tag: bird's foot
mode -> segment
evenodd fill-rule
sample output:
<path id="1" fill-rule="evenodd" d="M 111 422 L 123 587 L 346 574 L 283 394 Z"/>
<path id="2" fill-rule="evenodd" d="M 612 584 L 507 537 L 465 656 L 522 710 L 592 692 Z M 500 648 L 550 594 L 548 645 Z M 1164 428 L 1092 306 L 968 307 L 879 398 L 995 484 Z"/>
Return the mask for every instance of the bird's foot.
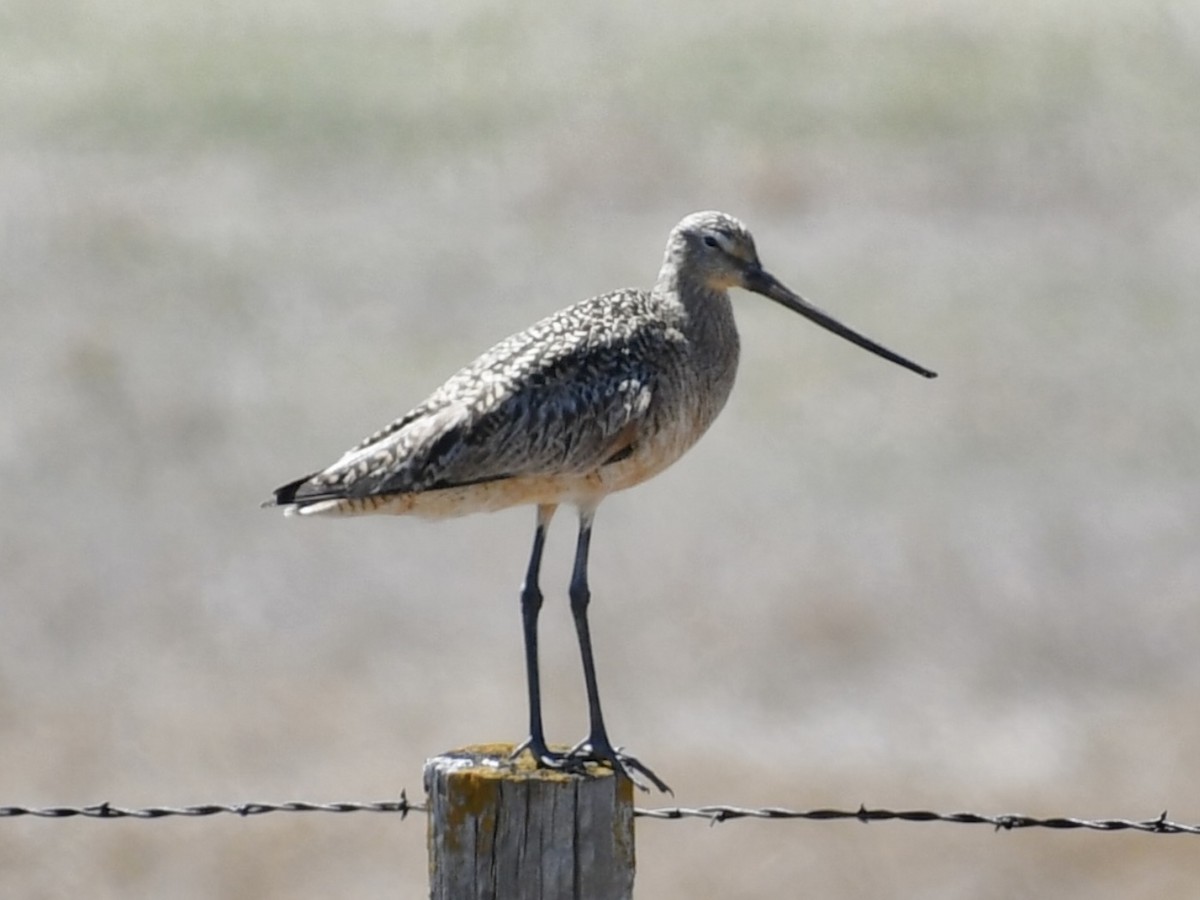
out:
<path id="1" fill-rule="evenodd" d="M 565 756 L 566 760 L 582 764 L 590 762 L 606 764 L 618 774 L 624 776 L 638 789 L 648 793 L 649 789 L 635 774 L 643 776 L 662 792 L 674 795 L 673 791 L 648 767 L 635 757 L 624 752 L 623 748 L 613 747 L 606 735 L 590 735 L 570 749 Z"/>
<path id="2" fill-rule="evenodd" d="M 535 738 L 531 736 L 517 745 L 509 756 L 509 761 L 514 762 L 523 753 L 527 751 L 531 754 L 537 767 L 561 770 L 571 768 L 574 764 L 568 760 L 569 753 L 551 751 L 543 738 Z"/>

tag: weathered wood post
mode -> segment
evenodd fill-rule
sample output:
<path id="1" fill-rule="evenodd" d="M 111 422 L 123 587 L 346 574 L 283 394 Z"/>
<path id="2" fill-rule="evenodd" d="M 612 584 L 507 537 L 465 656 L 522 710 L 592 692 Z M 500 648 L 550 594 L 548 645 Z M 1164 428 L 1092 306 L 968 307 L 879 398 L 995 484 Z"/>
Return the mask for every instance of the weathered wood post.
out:
<path id="1" fill-rule="evenodd" d="M 508 761 L 512 745 L 476 745 L 446 753 L 427 762 L 424 775 L 428 806 L 431 900 L 631 900 L 634 875 L 634 836 L 632 786 L 628 779 L 617 777 L 608 769 L 590 765 L 586 774 L 571 774 L 535 768 L 526 753 L 514 763 Z"/>

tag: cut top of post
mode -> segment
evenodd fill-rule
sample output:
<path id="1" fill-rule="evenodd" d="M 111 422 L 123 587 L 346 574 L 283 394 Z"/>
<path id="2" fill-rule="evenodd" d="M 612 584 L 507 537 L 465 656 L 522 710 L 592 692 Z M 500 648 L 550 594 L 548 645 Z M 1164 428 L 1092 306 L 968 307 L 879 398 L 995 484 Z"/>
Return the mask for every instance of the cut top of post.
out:
<path id="1" fill-rule="evenodd" d="M 584 772 L 567 772 L 536 767 L 527 753 L 511 762 L 512 745 L 490 743 L 451 751 L 427 761 L 424 778 L 428 797 L 431 900 L 631 900 L 634 872 L 633 794 L 631 781 L 603 767 L 589 765 Z"/>

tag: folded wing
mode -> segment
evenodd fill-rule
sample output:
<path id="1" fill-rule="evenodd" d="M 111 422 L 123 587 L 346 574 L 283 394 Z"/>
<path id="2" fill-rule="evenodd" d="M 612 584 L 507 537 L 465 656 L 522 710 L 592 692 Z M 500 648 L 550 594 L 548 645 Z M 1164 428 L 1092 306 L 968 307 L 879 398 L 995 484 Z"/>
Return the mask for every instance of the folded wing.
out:
<path id="1" fill-rule="evenodd" d="M 657 373 L 646 360 L 661 359 L 661 354 L 636 352 L 640 342 L 669 342 L 661 326 L 631 335 L 609 327 L 593 328 L 588 323 L 620 321 L 647 322 L 647 317 L 631 317 L 620 305 L 645 300 L 633 292 L 624 292 L 579 303 L 504 341 L 450 379 L 420 406 L 359 444 L 330 467 L 277 489 L 274 503 L 303 506 L 327 501 L 436 490 L 520 476 L 582 474 L 629 453 L 653 404 Z"/>

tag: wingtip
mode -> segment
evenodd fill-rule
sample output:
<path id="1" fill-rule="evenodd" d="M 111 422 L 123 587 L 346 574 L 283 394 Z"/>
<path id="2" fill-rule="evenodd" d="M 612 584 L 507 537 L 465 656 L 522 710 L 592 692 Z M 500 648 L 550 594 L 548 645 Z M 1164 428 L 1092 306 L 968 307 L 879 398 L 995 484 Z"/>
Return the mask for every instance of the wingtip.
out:
<path id="1" fill-rule="evenodd" d="M 259 508 L 268 509 L 280 509 L 285 516 L 297 515 L 301 510 L 301 507 L 295 503 L 282 502 L 276 497 L 266 499 L 260 503 Z"/>
<path id="2" fill-rule="evenodd" d="M 261 503 L 260 508 L 280 508 L 285 516 L 306 516 L 324 513 L 337 509 L 344 498 L 341 494 L 332 494 L 326 491 L 309 490 L 302 494 L 306 487 L 312 486 L 313 473 L 276 488 L 272 496 Z"/>
<path id="3" fill-rule="evenodd" d="M 281 508 L 285 515 L 295 514 L 299 508 L 296 498 L 297 492 L 313 477 L 310 475 L 294 480 L 275 489 L 272 496 L 262 501 L 259 508 Z"/>
<path id="4" fill-rule="evenodd" d="M 287 483 L 275 489 L 273 493 L 273 497 L 264 502 L 263 507 L 276 506 L 286 507 L 295 504 L 299 490 L 311 480 L 312 475 L 310 474 Z"/>

